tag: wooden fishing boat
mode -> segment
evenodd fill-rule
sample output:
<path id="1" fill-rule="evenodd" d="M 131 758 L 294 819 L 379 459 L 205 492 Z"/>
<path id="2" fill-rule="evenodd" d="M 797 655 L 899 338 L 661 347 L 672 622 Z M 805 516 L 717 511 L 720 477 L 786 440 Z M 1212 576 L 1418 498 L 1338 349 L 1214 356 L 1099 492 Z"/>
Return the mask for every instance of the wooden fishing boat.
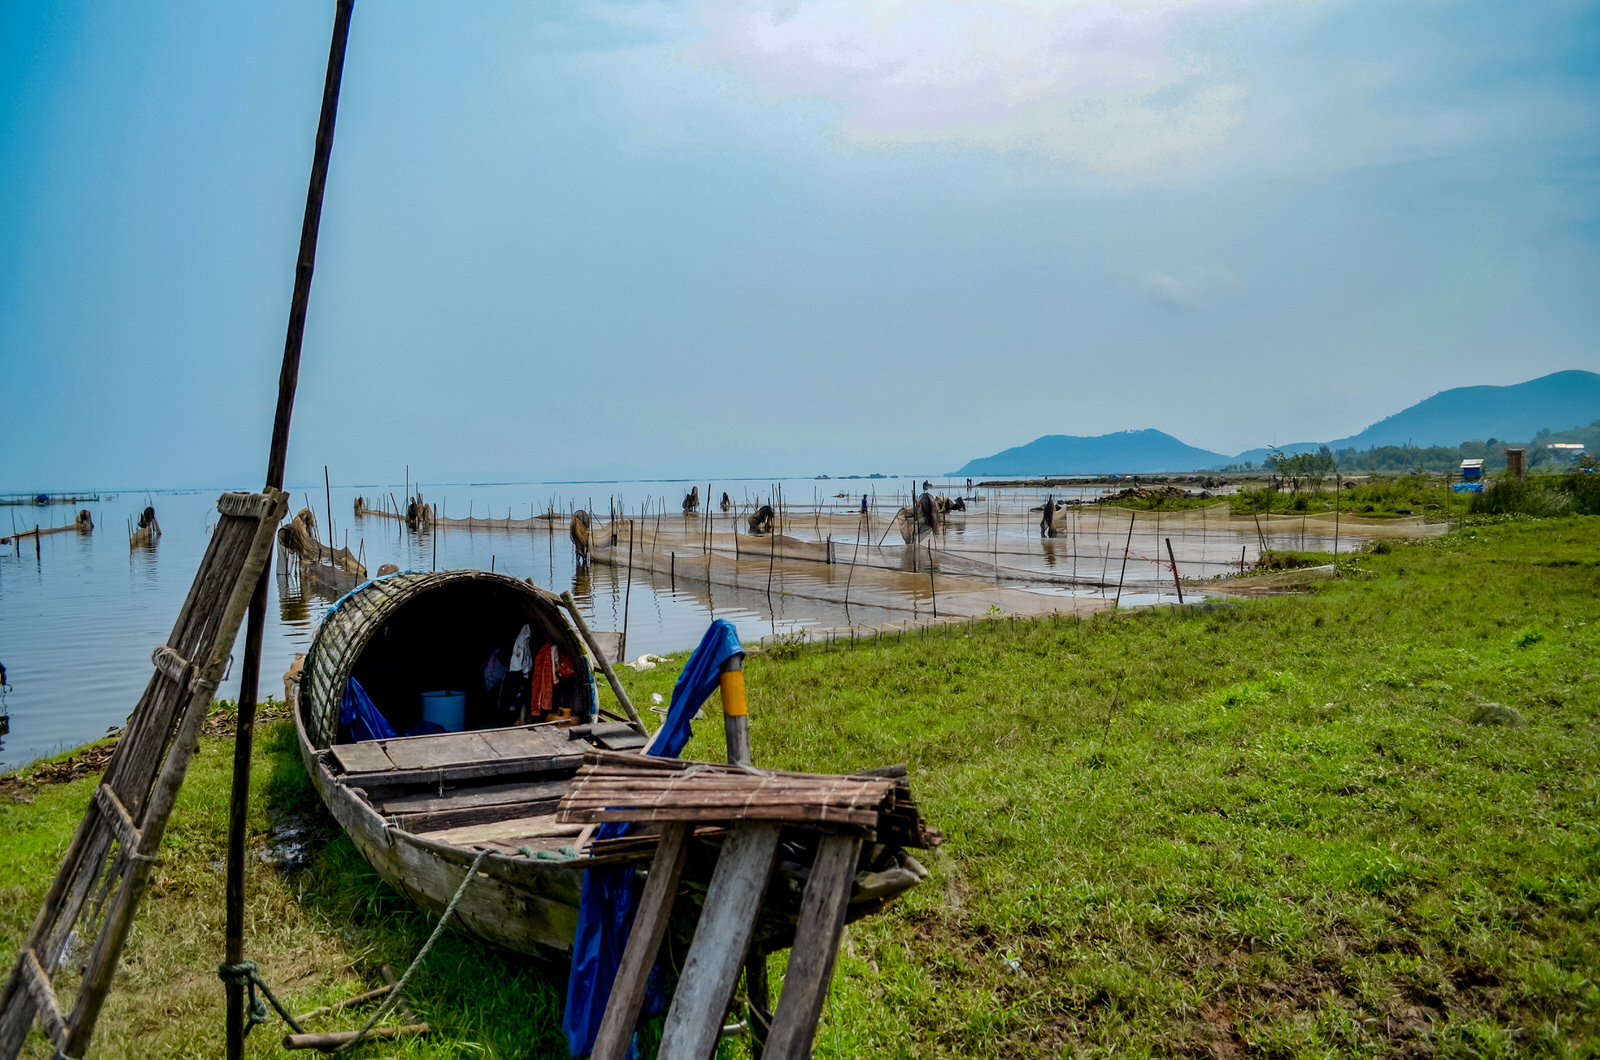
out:
<path id="1" fill-rule="evenodd" d="M 302 758 L 316 789 L 340 826 L 385 882 L 436 914 L 441 913 L 477 856 L 487 850 L 477 881 L 466 889 L 457 909 L 458 927 L 485 941 L 525 954 L 547 956 L 571 952 L 584 870 L 598 865 L 647 862 L 653 850 L 651 825 L 597 854 L 582 846 L 579 826 L 557 824 L 556 809 L 590 750 L 638 753 L 646 739 L 629 724 L 600 717 L 592 657 L 554 595 L 506 575 L 475 571 L 397 574 L 365 583 L 340 601 L 323 620 L 297 679 L 289 688 Z M 339 717 L 347 682 L 355 677 L 398 731 L 416 721 L 420 692 L 465 688 L 468 725 L 494 721 L 498 706 L 483 681 L 485 654 L 510 642 L 526 624 L 536 651 L 550 644 L 572 665 L 572 675 L 553 684 L 551 708 L 571 717 L 523 725 L 490 725 L 459 731 L 352 742 Z M 919 882 L 926 871 L 897 844 L 865 844 L 848 911 L 848 920 L 868 914 Z M 766 952 L 791 945 L 809 858 L 803 844 L 790 844 L 768 891 L 756 940 Z M 725 829 L 710 824 L 696 828 L 674 919 L 690 926 L 708 885 Z"/>

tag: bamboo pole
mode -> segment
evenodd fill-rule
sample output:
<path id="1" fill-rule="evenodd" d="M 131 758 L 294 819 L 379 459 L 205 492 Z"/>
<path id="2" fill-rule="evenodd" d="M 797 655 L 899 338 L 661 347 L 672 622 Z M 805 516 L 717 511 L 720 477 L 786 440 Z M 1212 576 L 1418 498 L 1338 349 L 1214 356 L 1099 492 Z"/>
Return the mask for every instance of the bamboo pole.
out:
<path id="1" fill-rule="evenodd" d="M 288 324 L 266 478 L 267 488 L 278 489 L 282 486 L 325 188 L 331 153 L 343 67 L 354 0 L 337 1 Z M 237 715 L 230 810 L 226 886 L 225 964 L 236 965 L 243 961 L 246 832 L 253 733 L 271 566 L 270 556 L 260 575 L 249 609 Z M 226 1054 L 230 1060 L 242 1058 L 245 1026 L 245 991 L 243 983 L 226 983 Z"/>
<path id="2" fill-rule="evenodd" d="M 641 719 L 624 690 L 611 665 L 580 612 L 570 591 L 564 591 L 559 597 L 571 616 L 578 631 L 596 658 L 607 680 L 634 728 L 642 735 L 649 735 Z"/>
<path id="3" fill-rule="evenodd" d="M 1129 554 L 1131 547 L 1131 539 L 1133 532 L 1136 513 L 1130 512 L 1130 523 L 1125 544 L 1124 554 L 1114 607 L 1120 607 L 1120 598 L 1123 586 Z"/>

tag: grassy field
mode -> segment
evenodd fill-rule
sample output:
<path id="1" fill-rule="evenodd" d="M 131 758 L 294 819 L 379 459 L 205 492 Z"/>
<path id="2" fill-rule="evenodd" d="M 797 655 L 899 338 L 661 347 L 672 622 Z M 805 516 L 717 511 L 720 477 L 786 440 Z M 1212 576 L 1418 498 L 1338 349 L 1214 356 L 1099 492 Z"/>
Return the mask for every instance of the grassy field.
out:
<path id="1" fill-rule="evenodd" d="M 925 814 L 946 831 L 947 844 L 924 859 L 934 875 L 889 913 L 851 928 L 816 1048 L 821 1057 L 1208 1056 L 1600 1056 L 1600 597 L 1600 518 L 1486 520 L 1449 536 L 1345 560 L 1344 577 L 1305 595 L 1084 620 L 991 623 L 834 651 L 789 646 L 747 662 L 757 764 L 833 772 L 904 761 Z M 257 861 L 251 888 L 251 955 L 300 1010 L 375 984 L 379 964 L 406 965 L 433 923 L 382 886 L 320 814 L 281 724 L 259 744 L 255 829 L 265 850 L 289 825 L 309 829 L 305 868 L 284 872 Z M 228 740 L 206 738 L 99 1040 L 98 1056 L 215 1055 L 220 1051 L 221 878 Z M 565 1055 L 556 1028 L 565 974 L 446 936 L 415 983 L 414 1007 L 444 1030 L 439 1038 L 366 1055 L 520 1057 Z M 90 789 L 85 780 L 0 793 L 0 957 L 9 960 Z M 625 679 L 638 699 L 669 691 L 682 659 Z M 719 760 L 721 735 L 713 704 L 686 755 Z M 253 1053 L 275 1052 L 276 1025 L 255 1033 Z"/>

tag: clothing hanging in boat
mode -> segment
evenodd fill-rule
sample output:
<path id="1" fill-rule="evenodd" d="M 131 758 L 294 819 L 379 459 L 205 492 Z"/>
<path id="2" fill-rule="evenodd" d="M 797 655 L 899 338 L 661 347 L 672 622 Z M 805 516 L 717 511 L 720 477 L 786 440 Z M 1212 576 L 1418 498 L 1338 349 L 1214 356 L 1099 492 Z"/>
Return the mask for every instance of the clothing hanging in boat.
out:
<path id="1" fill-rule="evenodd" d="M 553 707 L 554 684 L 571 676 L 575 671 L 571 662 L 560 653 L 556 645 L 552 643 L 539 650 L 532 658 L 532 667 L 530 713 L 536 720 L 549 714 Z"/>
<path id="2" fill-rule="evenodd" d="M 510 670 L 517 671 L 525 675 L 529 674 L 533 664 L 531 646 L 531 626 L 524 624 L 515 640 L 508 666 Z"/>

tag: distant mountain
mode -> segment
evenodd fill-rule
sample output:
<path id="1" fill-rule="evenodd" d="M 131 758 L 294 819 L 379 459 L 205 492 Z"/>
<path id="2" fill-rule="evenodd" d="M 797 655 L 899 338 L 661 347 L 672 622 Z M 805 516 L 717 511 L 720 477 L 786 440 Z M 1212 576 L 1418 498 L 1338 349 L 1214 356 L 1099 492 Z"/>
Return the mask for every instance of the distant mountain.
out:
<path id="1" fill-rule="evenodd" d="M 1092 437 L 1049 435 L 992 456 L 971 461 L 953 474 L 965 477 L 1009 475 L 1034 476 L 1063 474 L 1144 473 L 1191 470 L 1229 462 L 1228 456 L 1190 446 L 1161 431 L 1145 428 Z"/>
<path id="2" fill-rule="evenodd" d="M 1311 442 L 1290 443 L 1281 447 L 1286 453 L 1313 450 L 1326 443 L 1333 450 L 1390 446 L 1456 446 L 1465 441 L 1530 440 L 1541 430 L 1561 431 L 1600 420 L 1600 373 L 1569 369 L 1516 385 L 1460 387 L 1442 391 L 1351 436 L 1324 443 Z M 1062 474 L 1137 473 L 1191 471 L 1250 461 L 1261 465 L 1271 450 L 1256 448 L 1232 457 L 1192 447 L 1161 431 L 1146 429 L 1089 437 L 1049 435 L 989 457 L 973 460 L 953 474 L 964 476 L 1034 476 Z"/>
<path id="3" fill-rule="evenodd" d="M 1444 390 L 1349 437 L 1322 443 L 1294 443 L 1280 447 L 1286 452 L 1313 450 L 1324 443 L 1334 450 L 1353 448 L 1362 450 L 1382 446 L 1456 446 L 1465 441 L 1509 440 L 1528 441 L 1540 430 L 1558 431 L 1588 425 L 1600 416 L 1600 373 L 1571 369 L 1509 386 L 1472 386 Z M 1253 461 L 1260 464 L 1270 452 L 1265 448 L 1239 454 L 1233 462 Z"/>

